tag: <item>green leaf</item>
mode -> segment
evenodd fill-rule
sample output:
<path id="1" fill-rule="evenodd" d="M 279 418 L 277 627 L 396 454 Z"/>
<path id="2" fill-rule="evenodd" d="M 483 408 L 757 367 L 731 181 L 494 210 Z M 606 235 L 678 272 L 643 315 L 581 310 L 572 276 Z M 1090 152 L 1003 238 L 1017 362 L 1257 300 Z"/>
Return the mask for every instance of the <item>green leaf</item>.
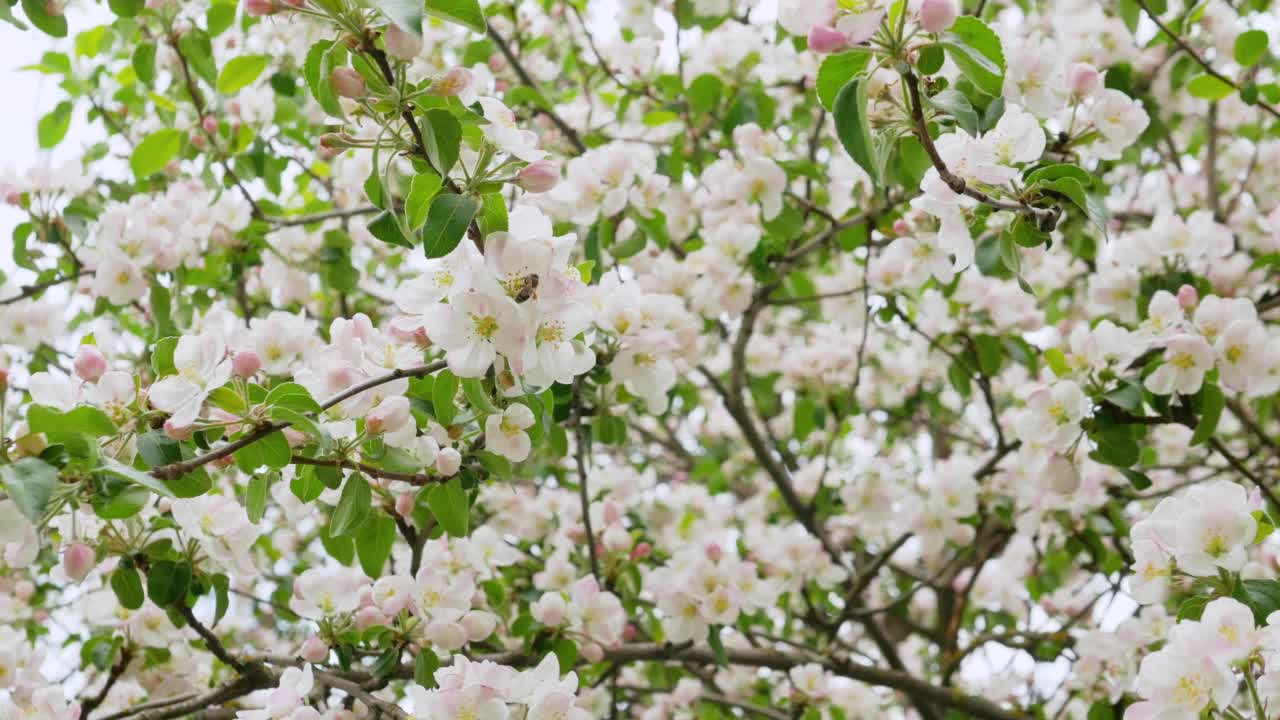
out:
<path id="1" fill-rule="evenodd" d="M 213 54 L 211 39 L 205 31 L 195 27 L 185 32 L 178 41 L 179 48 L 191 67 L 199 77 L 212 87 L 216 84 L 217 70 Z"/>
<path id="2" fill-rule="evenodd" d="M 408 221 L 409 228 L 416 231 L 427 221 L 429 208 L 432 200 L 440 190 L 443 184 L 442 179 L 437 175 L 431 172 L 424 172 L 414 176 L 411 182 L 409 192 L 405 199 L 405 210 Z"/>
<path id="3" fill-rule="evenodd" d="M 321 411 L 321 405 L 314 400 L 309 390 L 297 383 L 287 382 L 274 386 L 267 394 L 263 404 L 272 407 L 281 407 L 290 409 L 300 413 L 317 413 Z"/>
<path id="4" fill-rule="evenodd" d="M 424 9 L 427 13 L 461 25 L 477 33 L 483 34 L 487 32 L 487 25 L 485 16 L 477 0 L 426 0 Z"/>
<path id="5" fill-rule="evenodd" d="M 56 38 L 66 37 L 68 32 L 68 23 L 66 17 L 62 14 L 52 15 L 47 10 L 48 4 L 42 0 L 22 0 L 21 5 L 29 21 L 37 28 L 46 34 Z M 0 3 L 7 6 L 9 3 Z"/>
<path id="6" fill-rule="evenodd" d="M 328 450 L 333 440 L 316 421 L 310 417 L 288 407 L 276 407 L 271 410 L 271 420 L 289 423 L 291 427 L 312 437 L 323 451 Z"/>
<path id="7" fill-rule="evenodd" d="M 246 491 L 246 512 L 251 523 L 257 524 L 264 516 L 270 484 L 268 474 L 258 473 L 251 476 Z"/>
<path id="8" fill-rule="evenodd" d="M 1062 177 L 1052 180 L 1037 182 L 1036 189 L 1043 191 L 1049 191 L 1064 196 L 1077 206 L 1082 212 L 1089 213 L 1089 205 L 1086 192 L 1078 179 L 1071 177 Z"/>
<path id="9" fill-rule="evenodd" d="M 358 559 L 366 575 L 375 579 L 380 577 L 387 560 L 390 557 L 397 533 L 395 520 L 382 513 L 378 513 L 373 519 L 365 523 L 357 535 L 355 542 Z"/>
<path id="10" fill-rule="evenodd" d="M 562 635 L 555 642 L 552 648 L 553 653 L 557 656 L 560 668 L 568 670 L 574 667 L 580 654 L 577 645 L 571 638 Z"/>
<path id="11" fill-rule="evenodd" d="M 459 158 L 462 135 L 462 128 L 457 118 L 447 111 L 439 108 L 434 108 L 424 113 L 424 123 L 427 127 L 423 138 L 428 159 L 431 165 L 442 178 L 447 177 Z"/>
<path id="12" fill-rule="evenodd" d="M 1232 85 L 1212 75 L 1203 74 L 1194 78 L 1187 83 L 1186 90 L 1194 97 L 1214 101 L 1221 100 L 1233 94 L 1236 90 Z"/>
<path id="13" fill-rule="evenodd" d="M 215 598 L 215 611 L 213 624 L 216 626 L 225 615 L 229 607 L 229 589 L 230 585 L 228 576 L 220 573 L 211 577 L 210 581 L 213 587 Z"/>
<path id="14" fill-rule="evenodd" d="M 686 92 L 691 112 L 697 115 L 705 115 L 714 111 L 719 105 L 724 92 L 724 83 L 717 75 L 704 73 L 696 77 L 690 84 Z M 837 90 L 848 79 L 846 78 L 834 89 Z M 822 75 L 820 71 L 819 78 L 820 83 Z"/>
<path id="15" fill-rule="evenodd" d="M 1225 405 L 1225 396 L 1221 390 L 1216 384 L 1206 383 L 1203 387 L 1200 394 L 1201 400 L 1200 417 L 1190 442 L 1192 446 L 1204 444 L 1214 435 Z"/>
<path id="16" fill-rule="evenodd" d="M 423 233 L 424 250 L 427 258 L 438 258 L 446 256 L 454 250 L 465 235 L 470 224 L 479 210 L 479 204 L 470 197 L 447 193 L 438 196 L 432 201 Z"/>
<path id="17" fill-rule="evenodd" d="M 864 70 L 871 53 L 861 48 L 831 55 L 824 59 L 819 69 L 816 80 L 816 90 L 820 103 L 828 110 L 832 110 L 834 102 L 838 94 L 849 82 L 856 75 Z"/>
<path id="18" fill-rule="evenodd" d="M 1133 435 L 1132 430 L 1127 426 L 1117 425 L 1100 429 L 1090 434 L 1091 439 L 1096 443 L 1097 449 L 1089 456 L 1096 461 L 1122 468 L 1128 468 L 1137 463 L 1140 458 L 1141 450 Z"/>
<path id="19" fill-rule="evenodd" d="M 455 537 L 464 537 L 468 536 L 470 508 L 466 490 L 462 488 L 460 478 L 455 476 L 446 483 L 434 485 L 427 493 L 427 504 L 432 514 L 449 535 Z"/>
<path id="20" fill-rule="evenodd" d="M 0 479 L 3 483 L 9 497 L 13 500 L 19 511 L 33 523 L 39 523 L 43 517 L 58 481 L 58 472 L 56 468 L 37 458 L 27 457 L 10 464 L 0 466 Z"/>
<path id="21" fill-rule="evenodd" d="M 968 99 L 958 91 L 948 88 L 929 98 L 928 103 L 946 112 L 954 118 L 958 126 L 973 135 L 977 135 L 979 120 L 977 113 Z"/>
<path id="22" fill-rule="evenodd" d="M 711 625 L 708 631 L 707 641 L 715 656 L 716 664 L 722 667 L 728 667 L 728 662 L 727 653 L 722 641 L 721 634 L 722 629 L 720 625 Z"/>
<path id="23" fill-rule="evenodd" d="M 176 370 L 173 359 L 178 339 L 177 337 L 167 337 L 156 341 L 152 349 L 151 356 L 152 369 L 158 377 L 175 374 Z"/>
<path id="24" fill-rule="evenodd" d="M 414 245 L 413 239 L 405 235 L 401 226 L 393 212 L 384 210 L 367 223 L 366 228 L 375 238 L 388 244 L 412 249 Z"/>
<path id="25" fill-rule="evenodd" d="M 338 504 L 330 521 L 330 532 L 335 536 L 348 534 L 362 527 L 372 513 L 372 492 L 368 483 L 360 473 L 353 473 L 345 482 Z"/>
<path id="26" fill-rule="evenodd" d="M 110 457 L 105 457 L 103 466 L 99 470 L 114 475 L 146 488 L 159 495 L 166 497 L 174 497 L 174 493 L 160 480 L 147 473 L 134 468 Z"/>
<path id="27" fill-rule="evenodd" d="M 53 148 L 64 138 L 70 126 L 73 106 L 69 101 L 62 101 L 54 109 L 39 120 L 37 126 L 37 132 L 39 147 L 43 149 Z"/>
<path id="28" fill-rule="evenodd" d="M 323 546 L 330 556 L 344 566 L 350 566 L 355 558 L 355 551 L 354 542 L 351 536 L 335 534 L 330 524 L 321 532 L 320 537 Z"/>
<path id="29" fill-rule="evenodd" d="M 233 95 L 254 82 L 263 72 L 269 64 L 269 58 L 265 55 L 238 55 L 229 60 L 218 75 L 215 88 L 220 95 Z"/>
<path id="30" fill-rule="evenodd" d="M 172 128 L 155 131 L 140 142 L 133 151 L 130 160 L 130 166 L 137 177 L 141 179 L 160 171 L 176 156 L 181 148 L 182 140 L 182 132 Z"/>
<path id="31" fill-rule="evenodd" d="M 325 486 L 312 467 L 304 465 L 290 483 L 290 489 L 299 500 L 304 503 L 312 502 L 324 492 Z"/>
<path id="32" fill-rule="evenodd" d="M 475 378 L 464 378 L 461 382 L 465 397 L 475 410 L 488 414 L 500 412 L 485 390 L 481 379 Z"/>
<path id="33" fill-rule="evenodd" d="M 874 185 L 879 186 L 879 164 L 876 160 L 876 150 L 874 145 L 866 112 L 867 104 L 866 88 L 867 82 L 864 76 L 859 75 L 852 78 L 837 95 L 834 103 L 833 114 L 839 139 L 848 153 L 869 175 Z"/>
<path id="34" fill-rule="evenodd" d="M 1280 609 L 1280 581 L 1272 580 L 1251 579 L 1243 581 L 1235 587 L 1234 597 L 1250 607 L 1258 624 L 1265 625 L 1267 617 L 1272 613 Z"/>
<path id="35" fill-rule="evenodd" d="M 429 646 L 423 646 L 415 661 L 414 682 L 429 690 L 437 685 L 433 674 L 440 668 L 439 658 Z"/>
<path id="36" fill-rule="evenodd" d="M 1005 60 L 999 37 L 984 23 L 974 16 L 960 16 L 940 43 L 964 76 L 983 92 L 995 97 L 1002 96 L 1005 66 Z"/>
<path id="37" fill-rule="evenodd" d="M 485 236 L 495 232 L 506 232 L 509 228 L 509 219 L 505 200 L 500 192 L 491 192 L 482 195 L 482 207 L 479 219 L 481 233 Z"/>
<path id="38" fill-rule="evenodd" d="M 108 6 L 115 14 L 121 17 L 135 17 L 145 6 L 144 0 L 108 0 Z"/>
<path id="39" fill-rule="evenodd" d="M 147 592 L 153 603 L 160 607 L 166 607 L 185 597 L 191 578 L 191 567 L 184 562 L 160 561 L 153 564 L 147 572 Z"/>
<path id="40" fill-rule="evenodd" d="M 1238 35 L 1234 43 L 1233 54 L 1237 63 L 1243 67 L 1250 67 L 1259 63 L 1267 54 L 1269 43 L 1268 34 L 1262 30 L 1249 30 Z"/>
<path id="41" fill-rule="evenodd" d="M 992 377 L 998 374 L 1003 363 L 1004 351 L 1000 338 L 988 335 L 978 335 L 973 339 L 977 352 L 979 368 L 983 374 Z"/>
<path id="42" fill-rule="evenodd" d="M 1211 599 L 1208 595 L 1193 595 L 1182 602 L 1177 613 L 1177 622 L 1190 621 L 1196 621 L 1200 620 L 1205 607 Z"/>
<path id="43" fill-rule="evenodd" d="M 43 405 L 32 405 L 28 410 L 27 422 L 31 433 L 83 433 L 96 437 L 115 435 L 117 427 L 103 411 L 91 406 L 79 406 L 64 413 Z"/>
<path id="44" fill-rule="evenodd" d="M 433 411 L 437 422 L 446 427 L 451 425 L 457 411 L 456 396 L 459 385 L 459 379 L 447 370 L 441 370 L 435 377 L 432 387 L 432 401 Z"/>
<path id="45" fill-rule="evenodd" d="M 1257 525 L 1257 530 L 1252 544 L 1260 544 L 1275 531 L 1275 527 L 1265 510 L 1255 510 L 1252 514 L 1256 521 Z"/>
<path id="46" fill-rule="evenodd" d="M 1151 487 L 1153 483 L 1146 474 L 1127 468 L 1117 468 L 1126 478 L 1134 489 L 1141 491 L 1145 490 Z"/>
<path id="47" fill-rule="evenodd" d="M 1027 173 L 1024 178 L 1025 184 L 1029 186 L 1041 181 L 1050 181 L 1065 177 L 1076 179 L 1081 185 L 1086 187 L 1092 184 L 1095 179 L 1085 169 L 1073 164 L 1060 163 L 1043 166 L 1037 168 Z"/>
<path id="48" fill-rule="evenodd" d="M 145 600 L 141 577 L 133 565 L 118 567 L 112 574 L 110 584 L 121 606 L 129 610 L 136 610 L 141 608 Z"/>
<path id="49" fill-rule="evenodd" d="M 338 118 L 344 118 L 345 114 L 329 79 L 333 69 L 346 64 L 346 48 L 338 43 L 323 40 L 312 45 L 304 61 L 304 76 L 312 95 L 327 115 Z"/>
<path id="50" fill-rule="evenodd" d="M 1050 348 L 1044 351 L 1044 357 L 1046 362 L 1058 378 L 1068 377 L 1071 373 L 1069 364 L 1062 350 L 1055 348 Z"/>
<path id="51" fill-rule="evenodd" d="M 142 83 L 149 86 L 153 85 L 156 77 L 156 58 L 157 48 L 154 43 L 146 42 L 137 45 L 132 54 L 131 63 L 137 77 Z"/>
<path id="52" fill-rule="evenodd" d="M 292 456 L 292 452 L 285 437 L 281 431 L 275 431 L 237 450 L 233 455 L 236 464 L 243 472 L 252 473 L 264 466 L 278 469 L 288 465 Z"/>

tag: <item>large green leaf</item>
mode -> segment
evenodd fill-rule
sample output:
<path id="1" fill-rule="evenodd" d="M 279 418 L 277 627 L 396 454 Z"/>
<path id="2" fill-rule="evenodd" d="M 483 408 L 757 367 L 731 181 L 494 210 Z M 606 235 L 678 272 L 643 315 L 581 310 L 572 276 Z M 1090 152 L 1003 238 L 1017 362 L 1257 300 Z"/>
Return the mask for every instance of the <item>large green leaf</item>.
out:
<path id="1" fill-rule="evenodd" d="M 269 58 L 264 55 L 241 55 L 233 58 L 224 66 L 217 78 L 216 87 L 219 94 L 228 95 L 233 95 L 256 80 L 268 66 Z"/>
<path id="2" fill-rule="evenodd" d="M 999 38 L 985 23 L 973 16 L 962 16 L 957 19 L 950 32 L 945 35 L 940 43 L 944 47 L 955 64 L 966 77 L 985 93 L 997 97 L 1002 95 L 1005 67 L 1005 58 Z"/>
<path id="3" fill-rule="evenodd" d="M 478 0 L 425 0 L 425 11 L 430 14 L 459 24 L 477 33 L 487 33 L 487 22 Z"/>
<path id="4" fill-rule="evenodd" d="M 465 235 L 470 224 L 479 210 L 479 203 L 470 197 L 449 193 L 439 195 L 432 201 L 423 231 L 423 242 L 425 254 L 429 258 L 437 258 L 446 256 L 454 250 Z"/>
<path id="5" fill-rule="evenodd" d="M 58 481 L 58 472 L 54 467 L 37 458 L 28 457 L 6 465 L 0 465 L 0 478 L 8 495 L 23 514 L 35 524 L 41 521 Z"/>
<path id="6" fill-rule="evenodd" d="M 870 129 L 867 113 L 866 76 L 859 75 L 852 78 L 837 95 L 833 107 L 833 114 L 839 139 L 846 150 L 856 163 L 866 171 L 875 185 L 879 185 L 879 164 L 876 158 L 876 149 Z"/>
<path id="7" fill-rule="evenodd" d="M 130 166 L 137 177 L 144 178 L 160 171 L 176 156 L 181 148 L 182 138 L 182 132 L 172 128 L 167 128 L 156 131 L 145 138 L 135 147 L 130 158 Z"/>
<path id="8" fill-rule="evenodd" d="M 816 90 L 821 104 L 829 110 L 833 109 L 833 104 L 840 90 L 857 74 L 865 68 L 870 54 L 866 49 L 855 49 L 846 52 L 830 55 L 822 61 L 816 80 Z"/>
<path id="9" fill-rule="evenodd" d="M 462 488 L 460 479 L 455 477 L 443 484 L 437 484 L 428 491 L 427 504 L 432 514 L 449 535 L 456 537 L 464 537 L 468 534 L 470 509 L 466 490 Z"/>
<path id="10" fill-rule="evenodd" d="M 147 473 L 109 457 L 105 457 L 103 466 L 98 470 L 117 476 L 148 489 L 162 496 L 169 497 L 174 497 L 174 493 L 160 480 Z"/>
<path id="11" fill-rule="evenodd" d="M 331 519 L 330 531 L 333 536 L 345 535 L 362 527 L 372 513 L 372 494 L 370 486 L 363 476 L 354 472 L 345 483 L 337 506 Z"/>

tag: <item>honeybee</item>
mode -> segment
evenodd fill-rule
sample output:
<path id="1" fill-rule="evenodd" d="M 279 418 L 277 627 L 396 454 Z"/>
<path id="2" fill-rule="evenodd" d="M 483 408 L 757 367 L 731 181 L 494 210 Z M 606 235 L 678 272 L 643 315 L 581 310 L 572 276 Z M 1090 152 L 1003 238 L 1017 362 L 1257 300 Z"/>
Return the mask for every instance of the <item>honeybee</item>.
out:
<path id="1" fill-rule="evenodd" d="M 516 290 L 514 297 L 515 302 L 520 303 L 536 298 L 540 280 L 538 274 L 530 274 L 517 279 L 515 284 Z"/>

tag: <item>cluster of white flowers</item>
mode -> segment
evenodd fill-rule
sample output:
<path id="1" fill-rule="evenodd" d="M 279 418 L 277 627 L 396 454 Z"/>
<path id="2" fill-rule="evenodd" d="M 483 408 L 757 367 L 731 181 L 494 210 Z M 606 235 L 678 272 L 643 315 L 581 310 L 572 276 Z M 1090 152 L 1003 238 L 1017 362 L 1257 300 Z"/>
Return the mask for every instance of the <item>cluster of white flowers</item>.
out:
<path id="1" fill-rule="evenodd" d="M 645 579 L 645 586 L 654 594 L 655 603 L 663 614 L 663 625 L 666 636 L 671 642 L 704 641 L 711 625 L 732 625 L 740 614 L 773 605 L 781 591 L 780 583 L 762 577 L 758 562 L 740 559 L 736 553 L 713 542 L 701 547 L 688 547 L 675 552 L 667 565 L 652 570 Z"/>
<path id="2" fill-rule="evenodd" d="M 1258 527 L 1254 513 L 1262 508 L 1259 500 L 1249 498 L 1242 486 L 1230 481 L 1218 481 L 1213 483 L 1189 488 L 1185 493 L 1162 500 L 1149 516 L 1134 525 L 1131 532 L 1134 557 L 1134 571 L 1130 592 L 1139 602 L 1150 603 L 1163 601 L 1178 573 L 1199 577 L 1215 576 L 1220 569 L 1230 572 L 1243 570 L 1247 560 L 1246 548 L 1255 543 Z"/>
<path id="3" fill-rule="evenodd" d="M 95 272 L 90 290 L 94 296 L 103 297 L 117 304 L 126 304 L 144 297 L 148 289 L 149 271 L 171 271 L 200 260 L 212 245 L 226 245 L 250 220 L 250 207 L 235 193 L 225 192 L 216 197 L 200 182 L 175 183 L 161 196 L 136 195 L 127 202 L 107 209 L 99 219 L 94 232 L 94 256 L 89 259 Z"/>

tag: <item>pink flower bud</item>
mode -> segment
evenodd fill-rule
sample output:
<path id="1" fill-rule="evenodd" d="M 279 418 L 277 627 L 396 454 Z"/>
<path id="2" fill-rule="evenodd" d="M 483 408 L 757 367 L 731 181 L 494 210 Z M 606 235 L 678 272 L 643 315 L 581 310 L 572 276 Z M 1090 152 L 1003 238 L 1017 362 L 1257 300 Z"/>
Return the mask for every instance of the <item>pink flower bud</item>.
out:
<path id="1" fill-rule="evenodd" d="M 170 420 L 166 420 L 163 428 L 165 435 L 175 440 L 182 441 L 189 439 L 193 433 L 193 428 L 190 426 L 177 426 Z"/>
<path id="2" fill-rule="evenodd" d="M 704 548 L 705 553 L 708 558 L 714 562 L 718 562 L 723 556 L 723 548 L 718 543 L 710 542 Z"/>
<path id="3" fill-rule="evenodd" d="M 630 534 L 620 525 L 615 524 L 608 527 L 603 536 L 603 544 L 605 549 L 610 552 L 623 552 L 629 550 L 632 544 L 632 540 Z"/>
<path id="4" fill-rule="evenodd" d="M 544 594 L 530 606 L 530 615 L 539 622 L 550 627 L 556 627 L 563 621 L 568 607 L 563 597 L 557 592 L 549 592 Z"/>
<path id="5" fill-rule="evenodd" d="M 900 236 L 906 236 L 910 231 L 910 227 L 906 220 L 899 218 L 894 223 L 892 227 L 894 234 Z"/>
<path id="6" fill-rule="evenodd" d="M 821 54 L 828 54 L 838 52 L 850 46 L 847 35 L 832 27 L 823 25 L 813 25 L 808 35 L 808 47 L 815 52 Z"/>
<path id="7" fill-rule="evenodd" d="M 638 628 L 632 623 L 627 623 L 623 631 L 622 637 L 624 641 L 629 642 L 634 640 L 638 635 Z"/>
<path id="8" fill-rule="evenodd" d="M 95 382 L 107 371 L 107 361 L 100 351 L 93 345 L 81 345 L 77 350 L 73 364 L 75 375 L 86 381 Z"/>
<path id="9" fill-rule="evenodd" d="M 497 624 L 497 618 L 490 612 L 473 610 L 464 615 L 460 622 L 466 633 L 469 641 L 476 642 L 486 639 L 492 634 Z"/>
<path id="10" fill-rule="evenodd" d="M 580 651 L 582 656 L 590 662 L 594 663 L 599 662 L 604 659 L 604 650 L 599 644 L 593 643 L 587 643 L 581 647 Z"/>
<path id="11" fill-rule="evenodd" d="M 84 543 L 75 543 L 66 548 L 63 553 L 63 569 L 67 576 L 75 582 L 81 582 L 96 566 L 97 560 L 95 551 Z"/>
<path id="12" fill-rule="evenodd" d="M 520 171 L 515 180 L 515 184 L 527 192 L 535 194 L 545 193 L 556 187 L 560 180 L 560 170 L 556 164 L 546 160 L 538 160 L 528 165 Z"/>
<path id="13" fill-rule="evenodd" d="M 34 583 L 25 579 L 18 582 L 14 589 L 14 595 L 19 599 L 25 602 L 34 596 L 36 589 Z"/>
<path id="14" fill-rule="evenodd" d="M 259 357 L 254 351 L 248 350 L 235 353 L 232 360 L 232 366 L 233 374 L 242 378 L 250 378 L 257 374 L 262 365 Z"/>
<path id="15" fill-rule="evenodd" d="M 631 553 L 630 558 L 633 562 L 642 560 L 648 557 L 652 551 L 652 547 L 650 543 L 646 542 L 641 542 L 634 547 Z"/>
<path id="16" fill-rule="evenodd" d="M 246 14 L 250 16 L 266 16 L 274 14 L 281 9 L 275 0 L 246 0 L 244 5 Z"/>
<path id="17" fill-rule="evenodd" d="M 460 468 L 462 459 L 460 454 L 455 448 L 450 447 L 441 449 L 438 453 L 435 464 L 436 471 L 446 477 L 456 474 Z"/>
<path id="18" fill-rule="evenodd" d="M 309 436 L 305 433 L 291 427 L 281 430 L 287 442 L 290 447 L 299 447 L 305 445 Z"/>
<path id="19" fill-rule="evenodd" d="M 1071 93 L 1077 97 L 1085 97 L 1093 93 L 1100 85 L 1101 77 L 1099 72 L 1093 65 L 1083 62 L 1078 62 L 1069 66 L 1067 73 L 1067 84 Z"/>
<path id="20" fill-rule="evenodd" d="M 433 621 L 424 630 L 424 635 L 429 641 L 447 651 L 457 650 L 467 643 L 466 631 L 456 622 Z"/>
<path id="21" fill-rule="evenodd" d="M 495 53 L 488 59 L 487 64 L 490 69 L 496 72 L 501 70 L 506 67 L 506 62 L 504 57 L 500 53 Z"/>
<path id="22" fill-rule="evenodd" d="M 603 516 L 605 524 L 612 525 L 621 522 L 623 515 L 622 508 L 618 502 L 611 500 L 604 502 L 603 510 L 604 510 Z"/>
<path id="23" fill-rule="evenodd" d="M 4 392 L 8 389 L 9 379 L 9 368 L 0 368 L 0 392 Z"/>
<path id="24" fill-rule="evenodd" d="M 423 44 L 421 37 L 401 29 L 393 24 L 388 26 L 383 36 L 384 43 L 389 54 L 399 59 L 410 60 L 416 57 L 422 52 Z"/>
<path id="25" fill-rule="evenodd" d="M 363 98 L 367 93 L 366 85 L 363 77 L 355 69 L 344 67 L 338 67 L 333 70 L 330 77 L 330 81 L 336 93 L 340 96 L 353 99 Z"/>
<path id="26" fill-rule="evenodd" d="M 1194 286 L 1187 284 L 1183 284 L 1179 289 L 1177 293 L 1177 298 L 1180 306 L 1185 310 L 1190 310 L 1197 306 L 1199 302 L 1198 290 Z"/>
<path id="27" fill-rule="evenodd" d="M 317 636 L 310 636 L 303 644 L 300 650 L 300 656 L 308 662 L 315 663 L 319 663 L 325 661 L 329 654 L 329 648 L 326 643 Z"/>
<path id="28" fill-rule="evenodd" d="M 413 493 L 402 493 L 396 498 L 395 505 L 395 512 L 404 518 L 409 518 L 415 508 L 415 497 Z"/>
<path id="29" fill-rule="evenodd" d="M 378 607 L 370 607 L 365 607 L 358 611 L 354 619 L 357 628 L 363 631 L 371 627 L 388 624 L 388 620 Z"/>
<path id="30" fill-rule="evenodd" d="M 215 135 L 219 129 L 219 122 L 215 116 L 208 115 L 203 118 L 201 122 L 203 130 L 210 135 Z"/>
<path id="31" fill-rule="evenodd" d="M 1061 495 L 1068 495 L 1075 492 L 1079 488 L 1081 480 L 1078 470 L 1070 460 L 1058 454 L 1052 454 L 1045 468 L 1045 479 L 1050 490 Z"/>
<path id="32" fill-rule="evenodd" d="M 949 29 L 955 22 L 958 16 L 958 9 L 956 0 L 923 0 L 919 11 L 918 20 L 921 28 L 930 33 L 940 33 Z"/>

